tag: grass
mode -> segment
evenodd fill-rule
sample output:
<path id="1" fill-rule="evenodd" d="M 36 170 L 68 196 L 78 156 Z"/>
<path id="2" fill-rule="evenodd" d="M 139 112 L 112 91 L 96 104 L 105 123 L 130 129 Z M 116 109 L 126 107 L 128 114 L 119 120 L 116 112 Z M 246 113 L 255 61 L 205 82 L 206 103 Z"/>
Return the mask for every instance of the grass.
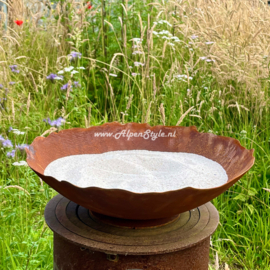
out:
<path id="1" fill-rule="evenodd" d="M 209 269 L 231 269 L 270 270 L 269 197 L 270 161 L 269 84 L 269 40 L 270 8 L 261 1 L 210 1 L 205 0 L 187 1 L 119 1 L 91 1 L 92 8 L 88 9 L 88 4 L 76 3 L 70 0 L 50 3 L 41 10 L 31 1 L 24 8 L 23 25 L 10 24 L 6 31 L 3 25 L 0 43 L 0 82 L 3 86 L 0 90 L 0 133 L 5 139 L 9 138 L 13 144 L 31 143 L 35 137 L 61 129 L 99 125 L 108 121 L 131 122 L 187 126 L 196 125 L 199 131 L 236 138 L 248 149 L 254 148 L 256 161 L 252 169 L 236 184 L 213 201 L 220 214 L 220 224 L 212 239 Z M 36 176 L 28 167 L 11 165 L 16 161 L 25 160 L 25 154 L 17 150 L 14 159 L 6 155 L 12 150 L 2 146 L 0 170 L 0 269 L 53 269 L 52 246 L 52 233 L 44 222 L 43 212 L 46 204 L 56 193 Z M 72 66 L 78 73 L 72 74 L 72 70 L 64 72 L 64 80 L 49 81 L 48 75 Z M 60 127 L 54 128 L 42 120 L 48 117 L 54 120 L 61 117 L 65 120 Z M 82 56 L 70 61 L 71 51 L 80 52 Z M 10 126 L 26 133 L 18 135 L 9 130 Z M 17 65 L 18 73 L 12 72 L 9 65 Z M 61 86 L 68 83 L 67 90 L 61 90 Z M 82 87 L 75 87 L 74 81 L 78 82 Z M 12 80 L 15 84 L 9 85 Z"/>

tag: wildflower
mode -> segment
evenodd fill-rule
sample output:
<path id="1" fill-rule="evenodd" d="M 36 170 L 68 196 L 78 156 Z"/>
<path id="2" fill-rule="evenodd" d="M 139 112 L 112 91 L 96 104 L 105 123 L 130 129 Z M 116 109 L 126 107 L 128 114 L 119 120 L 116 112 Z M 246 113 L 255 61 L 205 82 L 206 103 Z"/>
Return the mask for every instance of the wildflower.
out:
<path id="1" fill-rule="evenodd" d="M 198 38 L 198 36 L 193 34 L 191 37 L 192 40 L 193 38 L 193 40 L 197 38 Z"/>
<path id="2" fill-rule="evenodd" d="M 53 83 L 54 81 L 55 80 L 63 80 L 63 76 L 59 76 L 55 74 L 52 73 L 46 77 L 47 79 L 52 81 Z"/>
<path id="3" fill-rule="evenodd" d="M 72 66 L 65 68 L 64 69 L 65 72 L 69 72 L 73 70 L 75 68 Z"/>
<path id="4" fill-rule="evenodd" d="M 199 58 L 202 60 L 206 60 L 207 58 L 208 57 L 203 57 L 205 56 Z"/>
<path id="5" fill-rule="evenodd" d="M 0 89 L 3 89 L 3 85 L 1 83 L 0 85 Z"/>
<path id="6" fill-rule="evenodd" d="M 206 58 L 206 62 L 215 62 L 215 60 L 207 59 Z"/>
<path id="7" fill-rule="evenodd" d="M 17 166 L 27 166 L 28 165 L 26 161 L 18 161 L 20 162 L 16 162 L 12 163 L 12 165 Z"/>
<path id="8" fill-rule="evenodd" d="M 179 75 L 174 75 L 174 77 L 180 79 L 178 80 L 183 80 L 183 78 L 191 80 L 194 78 L 192 77 L 190 77 L 184 74 L 185 75 L 181 75 L 177 74 Z"/>
<path id="9" fill-rule="evenodd" d="M 145 54 L 143 52 L 139 51 L 135 51 L 131 54 L 137 55 L 135 54 Z"/>
<path id="10" fill-rule="evenodd" d="M 64 72 L 65 71 L 61 70 L 57 73 L 60 74 L 64 74 Z"/>
<path id="11" fill-rule="evenodd" d="M 74 83 L 74 87 L 75 87 L 78 88 L 76 87 L 80 88 L 81 86 L 78 81 L 74 81 L 73 85 Z"/>
<path id="12" fill-rule="evenodd" d="M 163 24 L 164 23 L 171 27 L 173 26 L 167 21 L 165 20 L 159 20 L 158 22 L 154 22 L 154 24 Z"/>
<path id="13" fill-rule="evenodd" d="M 21 144 L 17 145 L 16 146 L 15 148 L 19 150 L 21 151 L 19 152 L 24 152 L 26 147 L 28 149 L 29 149 L 29 145 L 27 144 L 22 144 L 20 145 Z"/>
<path id="14" fill-rule="evenodd" d="M 215 42 L 208 41 L 210 42 L 205 42 L 206 45 L 210 45 L 214 43 Z"/>
<path id="15" fill-rule="evenodd" d="M 77 69 L 81 69 L 85 70 L 85 68 L 83 67 L 77 67 Z"/>
<path id="16" fill-rule="evenodd" d="M 65 84 L 61 87 L 61 90 L 67 90 L 68 86 L 68 84 L 69 83 Z M 70 87 L 72 88 L 72 84 Z"/>
<path id="17" fill-rule="evenodd" d="M 187 89 L 188 94 L 190 91 L 190 89 Z"/>
<path id="18" fill-rule="evenodd" d="M 3 140 L 2 142 L 2 146 L 5 147 L 13 147 L 13 146 L 12 142 L 8 139 L 7 140 Z"/>
<path id="19" fill-rule="evenodd" d="M 72 51 L 69 56 L 71 57 L 70 60 L 70 61 L 74 61 L 78 59 L 79 58 L 80 59 L 82 55 L 82 54 L 78 52 Z"/>
<path id="20" fill-rule="evenodd" d="M 11 65 L 9 66 L 11 70 L 11 71 L 15 73 L 19 73 L 20 72 L 17 68 L 17 65 Z"/>
<path id="21" fill-rule="evenodd" d="M 51 118 L 43 119 L 43 121 L 48 123 L 49 125 L 58 127 L 62 125 L 63 122 L 64 124 L 65 120 L 66 119 L 64 119 L 61 117 L 57 119 L 52 121 L 52 120 L 49 119 Z"/>
<path id="22" fill-rule="evenodd" d="M 117 74 L 109 73 L 109 76 L 116 77 L 117 77 Z"/>
<path id="23" fill-rule="evenodd" d="M 11 157 L 14 158 L 15 156 L 15 150 L 11 150 L 13 151 L 7 153 L 7 157 Z"/>
<path id="24" fill-rule="evenodd" d="M 143 39 L 139 38 L 132 38 L 131 41 L 133 41 L 137 43 L 142 43 Z"/>
<path id="25" fill-rule="evenodd" d="M 87 2 L 87 9 L 91 9 L 92 7 L 90 4 L 90 2 Z"/>
<path id="26" fill-rule="evenodd" d="M 17 135 L 22 135 L 26 133 L 24 132 L 22 132 L 17 129 L 12 129 L 12 132 Z"/>
<path id="27" fill-rule="evenodd" d="M 78 71 L 74 70 L 72 70 L 71 73 L 72 74 L 80 73 Z"/>
<path id="28" fill-rule="evenodd" d="M 21 20 L 16 20 L 15 23 L 19 26 L 21 26 L 23 23 L 23 21 Z"/>
<path id="29" fill-rule="evenodd" d="M 139 62 L 134 62 L 134 64 L 136 67 L 143 66 L 146 64 Z"/>
<path id="30" fill-rule="evenodd" d="M 179 37 L 173 36 L 169 39 L 174 40 L 174 42 L 180 42 L 180 39 L 178 38 Z"/>
<path id="31" fill-rule="evenodd" d="M 138 73 L 132 73 L 131 75 L 135 77 L 136 76 L 141 74 Z"/>
<path id="32" fill-rule="evenodd" d="M 13 85 L 17 82 L 9 82 L 9 85 Z"/>
<path id="33" fill-rule="evenodd" d="M 10 125 L 8 132 L 12 131 L 13 129 Z"/>

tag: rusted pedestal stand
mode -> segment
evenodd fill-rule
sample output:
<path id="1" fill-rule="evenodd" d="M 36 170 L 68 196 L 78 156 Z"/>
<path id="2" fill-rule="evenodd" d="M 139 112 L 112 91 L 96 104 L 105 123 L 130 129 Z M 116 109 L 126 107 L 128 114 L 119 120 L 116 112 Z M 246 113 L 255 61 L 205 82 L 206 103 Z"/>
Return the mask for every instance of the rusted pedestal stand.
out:
<path id="1" fill-rule="evenodd" d="M 134 221 L 134 222 L 118 219 L 114 219 L 104 216 L 95 214 L 60 195 L 56 195 L 47 205 L 45 211 L 45 219 L 48 225 L 54 233 L 54 270 L 145 270 L 208 270 L 210 237 L 216 229 L 219 221 L 219 216 L 215 207 L 209 202 L 193 210 L 180 214 L 180 215 L 160 224 L 160 220 L 155 223 Z"/>

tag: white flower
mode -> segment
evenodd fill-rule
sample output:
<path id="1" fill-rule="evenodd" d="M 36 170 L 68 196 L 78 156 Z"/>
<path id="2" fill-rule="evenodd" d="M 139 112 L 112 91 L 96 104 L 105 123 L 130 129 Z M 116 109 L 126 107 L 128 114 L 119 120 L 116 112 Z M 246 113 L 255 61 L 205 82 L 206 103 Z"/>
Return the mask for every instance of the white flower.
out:
<path id="1" fill-rule="evenodd" d="M 72 73 L 70 74 L 74 74 L 79 73 L 78 71 L 74 70 L 70 72 Z"/>
<path id="2" fill-rule="evenodd" d="M 58 76 L 53 79 L 55 80 L 63 80 L 63 78 Z"/>
<path id="3" fill-rule="evenodd" d="M 168 43 L 167 44 L 171 46 L 175 46 L 175 44 L 174 44 L 170 42 Z"/>
<path id="4" fill-rule="evenodd" d="M 208 41 L 210 42 L 205 42 L 206 45 L 210 45 L 214 43 L 215 42 Z"/>
<path id="5" fill-rule="evenodd" d="M 144 40 L 140 38 L 134 38 L 130 40 L 133 41 L 137 43 L 140 43 Z"/>
<path id="6" fill-rule="evenodd" d="M 136 76 L 141 74 L 138 73 L 132 73 L 131 75 L 135 77 Z"/>
<path id="7" fill-rule="evenodd" d="M 64 72 L 65 71 L 61 70 L 57 73 L 60 74 L 64 74 Z"/>
<path id="8" fill-rule="evenodd" d="M 69 67 L 64 68 L 65 73 L 66 72 L 69 72 L 75 68 L 72 66 L 71 66 Z"/>
<path id="9" fill-rule="evenodd" d="M 12 132 L 17 135 L 22 135 L 26 133 L 24 132 L 22 132 L 17 129 L 13 129 Z"/>
<path id="10" fill-rule="evenodd" d="M 117 77 L 117 74 L 109 73 L 109 76 L 116 77 Z"/>
<path id="11" fill-rule="evenodd" d="M 165 20 L 159 20 L 158 22 L 154 22 L 154 24 L 163 24 L 164 23 L 171 27 L 173 26 L 167 21 Z"/>
<path id="12" fill-rule="evenodd" d="M 200 57 L 201 60 L 206 60 L 208 58 L 206 57 Z"/>
<path id="13" fill-rule="evenodd" d="M 80 69 L 85 70 L 85 68 L 83 67 L 77 67 L 77 69 Z"/>
<path id="14" fill-rule="evenodd" d="M 141 51 L 134 51 L 132 54 L 136 55 L 137 54 L 145 54 Z"/>
<path id="15" fill-rule="evenodd" d="M 12 165 L 17 166 L 28 166 L 27 162 L 25 161 L 18 161 L 20 162 L 16 162 L 12 163 Z"/>
<path id="16" fill-rule="evenodd" d="M 134 64 L 136 67 L 143 66 L 146 64 L 139 62 L 134 62 Z"/>

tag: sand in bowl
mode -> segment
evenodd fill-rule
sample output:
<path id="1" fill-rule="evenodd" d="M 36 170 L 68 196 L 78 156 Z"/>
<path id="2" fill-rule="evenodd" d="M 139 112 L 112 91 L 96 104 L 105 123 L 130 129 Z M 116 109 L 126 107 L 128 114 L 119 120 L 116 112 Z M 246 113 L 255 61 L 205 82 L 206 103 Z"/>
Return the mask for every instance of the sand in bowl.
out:
<path id="1" fill-rule="evenodd" d="M 106 189 L 122 189 L 137 193 L 158 192 L 163 192 L 181 189 L 187 187 L 192 187 L 202 189 L 207 189 L 216 187 L 225 184 L 228 179 L 226 172 L 220 164 L 203 156 L 191 153 L 175 152 L 165 152 L 142 150 L 125 150 L 123 151 L 113 151 L 100 154 L 94 154 L 72 155 L 55 160 L 48 165 L 45 170 L 44 175 L 51 176 L 60 181 L 64 180 L 82 188 L 87 187 L 98 187 Z"/>

